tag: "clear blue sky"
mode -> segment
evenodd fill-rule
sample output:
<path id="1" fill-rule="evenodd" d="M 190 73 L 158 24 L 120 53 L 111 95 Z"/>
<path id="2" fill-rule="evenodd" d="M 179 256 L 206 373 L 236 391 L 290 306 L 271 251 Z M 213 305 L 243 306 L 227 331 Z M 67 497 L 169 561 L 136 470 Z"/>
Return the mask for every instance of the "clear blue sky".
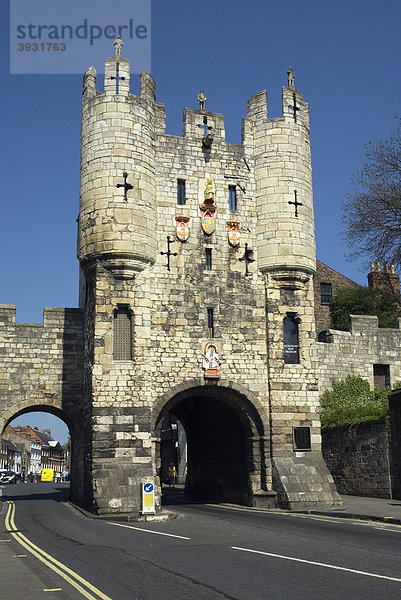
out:
<path id="1" fill-rule="evenodd" d="M 401 86 L 400 67 L 400 36 L 401 4 L 395 0 L 359 0 L 330 2 L 289 0 L 281 2 L 221 0 L 194 2 L 179 0 L 152 0 L 152 73 L 157 82 L 157 100 L 166 104 L 168 133 L 181 134 L 182 111 L 185 106 L 196 107 L 199 88 L 205 89 L 208 109 L 225 114 L 227 141 L 239 143 L 242 116 L 246 113 L 246 99 L 262 89 L 269 90 L 269 117 L 281 116 L 281 86 L 286 84 L 286 70 L 293 65 L 296 85 L 310 105 L 315 214 L 318 259 L 360 283 L 366 283 L 366 271 L 361 264 L 347 262 L 345 255 L 348 251 L 341 237 L 341 203 L 352 188 L 351 178 L 363 162 L 364 142 L 388 136 L 393 127 L 394 115 L 400 111 Z M 1 272 L 0 303 L 17 304 L 17 321 L 41 323 L 43 306 L 77 306 L 78 268 L 76 257 L 76 220 L 79 202 L 80 110 L 82 75 L 9 75 L 9 3 L 3 0 L 0 7 L 1 54 L 2 174 L 2 201 L 0 246 Z M 133 93 L 137 91 L 138 81 L 135 77 Z M 127 0 L 127 12 L 132 1 Z"/>

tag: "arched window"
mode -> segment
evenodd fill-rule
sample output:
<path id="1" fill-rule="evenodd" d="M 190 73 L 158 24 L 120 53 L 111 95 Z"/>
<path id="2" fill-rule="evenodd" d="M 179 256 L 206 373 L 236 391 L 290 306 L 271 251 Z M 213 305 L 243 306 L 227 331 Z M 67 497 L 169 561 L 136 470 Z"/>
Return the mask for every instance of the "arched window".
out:
<path id="1" fill-rule="evenodd" d="M 299 326 L 298 328 L 299 319 L 295 313 L 287 313 L 287 315 L 283 321 L 284 349 L 284 362 L 288 364 L 299 364 Z"/>
<path id="2" fill-rule="evenodd" d="M 114 312 L 113 335 L 113 360 L 132 360 L 132 325 L 131 312 L 128 306 L 124 305 L 120 305 Z"/>

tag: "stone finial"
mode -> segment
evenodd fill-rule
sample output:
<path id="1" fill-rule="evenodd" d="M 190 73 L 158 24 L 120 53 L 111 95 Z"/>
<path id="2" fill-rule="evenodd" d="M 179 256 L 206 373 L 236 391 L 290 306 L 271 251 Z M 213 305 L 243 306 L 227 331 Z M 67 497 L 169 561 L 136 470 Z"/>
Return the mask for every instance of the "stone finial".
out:
<path id="1" fill-rule="evenodd" d="M 199 102 L 200 107 L 199 105 L 200 110 L 206 109 L 205 108 L 205 103 L 207 98 L 206 97 L 204 93 L 204 92 L 203 88 L 198 95 L 197 98 Z"/>
<path id="2" fill-rule="evenodd" d="M 295 87 L 295 79 L 292 66 L 290 66 L 288 72 L 287 70 L 288 82 L 288 87 Z"/>
<path id="3" fill-rule="evenodd" d="M 388 265 L 385 261 L 384 263 L 384 272 L 387 273 L 388 273 Z"/>
<path id="4" fill-rule="evenodd" d="M 120 57 L 121 55 L 121 51 L 123 46 L 123 42 L 120 35 L 117 35 L 117 37 L 114 41 L 113 44 L 115 48 L 115 55 L 116 57 Z"/>
<path id="5" fill-rule="evenodd" d="M 381 264 L 379 261 L 377 264 L 377 272 L 381 273 Z"/>
<path id="6" fill-rule="evenodd" d="M 370 263 L 371 271 L 371 272 L 375 272 L 375 263 L 373 262 Z"/>
<path id="7" fill-rule="evenodd" d="M 390 267 L 390 272 L 391 274 L 395 274 L 395 269 L 394 264 L 391 264 Z"/>

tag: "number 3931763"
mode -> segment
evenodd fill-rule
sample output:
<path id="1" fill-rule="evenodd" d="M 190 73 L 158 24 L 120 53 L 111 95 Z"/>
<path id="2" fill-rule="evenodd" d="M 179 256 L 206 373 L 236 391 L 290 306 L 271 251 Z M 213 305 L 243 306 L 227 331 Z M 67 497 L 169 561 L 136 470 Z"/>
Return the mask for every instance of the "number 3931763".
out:
<path id="1" fill-rule="evenodd" d="M 23 52 L 23 51 L 30 52 L 64 52 L 68 49 L 66 43 L 39 42 L 41 43 L 18 43 L 18 51 Z"/>

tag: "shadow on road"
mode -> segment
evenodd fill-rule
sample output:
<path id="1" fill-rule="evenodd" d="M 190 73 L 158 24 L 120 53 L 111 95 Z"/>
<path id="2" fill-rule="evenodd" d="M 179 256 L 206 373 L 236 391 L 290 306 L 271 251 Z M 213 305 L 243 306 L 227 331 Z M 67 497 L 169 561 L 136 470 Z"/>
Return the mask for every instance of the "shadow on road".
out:
<path id="1" fill-rule="evenodd" d="M 184 494 L 184 486 L 172 487 L 162 486 L 162 506 L 164 507 L 181 505 L 198 504 L 204 504 L 206 500 L 199 500 L 191 499 L 187 498 Z"/>
<path id="2" fill-rule="evenodd" d="M 57 502 L 65 502 L 69 500 L 70 492 L 69 483 L 57 484 L 49 483 L 34 483 L 20 484 L 4 486 L 2 490 L 2 500 L 12 500 L 15 502 L 22 500 L 53 500 Z"/>

